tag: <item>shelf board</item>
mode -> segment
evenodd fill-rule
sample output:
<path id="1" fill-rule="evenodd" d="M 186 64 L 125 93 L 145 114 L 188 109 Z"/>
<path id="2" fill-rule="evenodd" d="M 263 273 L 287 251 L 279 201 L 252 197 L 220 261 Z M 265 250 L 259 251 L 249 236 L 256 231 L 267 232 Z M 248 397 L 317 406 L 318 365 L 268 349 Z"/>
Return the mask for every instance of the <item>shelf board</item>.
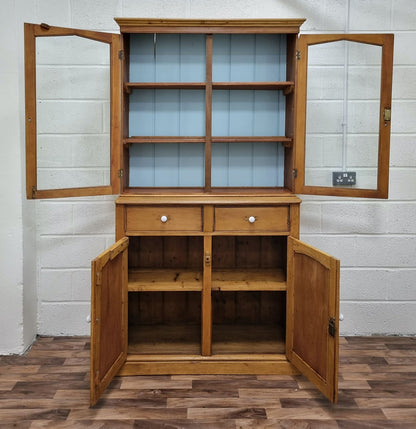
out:
<path id="1" fill-rule="evenodd" d="M 156 325 L 129 325 L 128 333 L 129 333 L 128 353 L 137 354 L 158 354 L 160 358 L 164 354 L 193 355 L 200 354 L 200 350 L 201 346 L 200 342 L 201 328 L 200 324 L 176 324 L 172 325 L 164 324 Z"/>
<path id="2" fill-rule="evenodd" d="M 265 269 L 261 268 L 255 269 L 238 269 L 217 270 L 213 270 L 212 275 L 211 287 L 213 291 L 285 291 L 287 287 L 286 284 L 286 275 L 282 269 Z"/>
<path id="3" fill-rule="evenodd" d="M 271 353 L 276 354 L 285 353 L 285 340 L 283 327 L 276 325 L 248 324 L 240 325 L 229 325 L 223 324 L 217 325 L 214 320 L 212 335 L 212 354 L 222 354 L 233 355 L 231 354 L 258 353 L 264 354 Z"/>
<path id="4" fill-rule="evenodd" d="M 124 144 L 139 144 L 160 143 L 205 143 L 205 137 L 197 136 L 131 136 L 133 137 L 125 138 L 123 141 Z"/>
<path id="5" fill-rule="evenodd" d="M 294 88 L 294 81 L 283 81 L 285 82 L 277 81 L 272 81 L 268 82 L 212 82 L 212 89 L 247 90 L 284 90 L 286 94 L 292 92 Z"/>
<path id="6" fill-rule="evenodd" d="M 202 291 L 202 273 L 196 270 L 176 269 L 133 269 L 129 271 L 128 290 L 132 292 L 157 291 Z"/>
<path id="7" fill-rule="evenodd" d="M 293 139 L 291 137 L 279 136 L 213 136 L 211 139 L 212 143 L 227 143 L 260 142 L 280 142 L 286 145 L 290 145 L 293 143 Z"/>
<path id="8" fill-rule="evenodd" d="M 203 82 L 128 82 L 124 84 L 124 91 L 128 93 L 132 93 L 132 90 L 139 89 L 205 89 L 207 83 Z"/>
<path id="9" fill-rule="evenodd" d="M 205 143 L 207 139 L 203 136 L 132 136 L 122 140 L 124 144 L 147 144 L 152 143 L 161 144 L 172 143 L 170 144 L 183 143 Z M 250 142 L 248 143 L 257 142 L 279 142 L 286 146 L 290 146 L 294 143 L 292 137 L 280 136 L 216 136 L 211 138 L 212 143 L 239 143 Z"/>
<path id="10" fill-rule="evenodd" d="M 294 89 L 294 81 L 271 81 L 269 82 L 212 82 L 212 89 L 223 90 L 283 90 L 286 94 L 291 93 Z M 124 84 L 124 92 L 129 93 L 136 89 L 206 89 L 207 83 L 205 82 L 128 82 Z"/>
<path id="11" fill-rule="evenodd" d="M 166 354 L 166 360 L 179 360 L 181 355 L 185 359 L 208 359 L 221 360 L 221 355 L 225 355 L 222 359 L 254 360 L 261 359 L 282 359 L 281 355 L 285 353 L 284 328 L 278 325 L 263 325 L 257 324 L 245 325 L 224 324 L 220 325 L 213 323 L 212 351 L 214 356 L 208 357 L 200 357 L 200 324 L 181 324 L 129 325 L 129 334 L 128 353 L 135 355 L 135 359 L 140 359 L 140 355 L 147 360 L 154 360 L 157 354 L 159 361 L 163 361 Z"/>

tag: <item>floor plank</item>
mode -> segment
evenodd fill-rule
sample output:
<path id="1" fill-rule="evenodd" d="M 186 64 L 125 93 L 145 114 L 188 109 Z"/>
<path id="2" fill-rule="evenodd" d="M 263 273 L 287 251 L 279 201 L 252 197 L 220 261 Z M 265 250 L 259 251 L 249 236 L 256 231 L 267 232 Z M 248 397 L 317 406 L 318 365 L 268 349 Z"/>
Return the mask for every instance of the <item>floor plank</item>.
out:
<path id="1" fill-rule="evenodd" d="M 416 338 L 398 337 L 340 337 L 339 401 L 336 405 L 330 404 L 304 376 L 206 375 L 192 376 L 188 375 L 131 377 L 116 377 L 95 407 L 89 408 L 89 353 L 90 345 L 88 337 L 45 337 L 39 339 L 25 356 L 0 356 L 0 429 L 82 428 L 97 429 L 180 429 L 357 429 L 416 429 Z"/>

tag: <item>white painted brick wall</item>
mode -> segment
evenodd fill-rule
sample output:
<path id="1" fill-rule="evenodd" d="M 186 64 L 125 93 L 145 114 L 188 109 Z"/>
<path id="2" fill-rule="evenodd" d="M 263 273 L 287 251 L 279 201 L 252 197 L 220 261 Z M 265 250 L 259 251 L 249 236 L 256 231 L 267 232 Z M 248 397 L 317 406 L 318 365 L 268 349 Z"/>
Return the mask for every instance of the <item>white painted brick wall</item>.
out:
<path id="1" fill-rule="evenodd" d="M 24 21 L 105 31 L 118 31 L 113 16 L 215 18 L 305 17 L 307 21 L 302 28 L 303 32 L 382 31 L 395 33 L 395 65 L 393 89 L 390 197 L 388 201 L 375 201 L 303 196 L 301 234 L 303 240 L 341 258 L 341 309 L 345 317 L 341 325 L 341 333 L 362 334 L 384 333 L 397 334 L 416 334 L 416 105 L 416 2 L 412 0 L 302 0 L 288 2 L 283 0 L 211 0 L 142 0 L 95 0 L 87 2 L 83 0 L 18 0 L 14 11 L 15 19 L 14 27 L 22 31 Z M 36 207 L 35 219 L 27 215 L 25 228 L 37 228 L 38 334 L 89 334 L 89 325 L 84 322 L 90 306 L 90 259 L 114 242 L 114 196 L 65 200 L 29 202 L 30 207 Z M 43 85 L 45 100 L 41 108 L 47 115 L 61 118 L 63 152 L 55 151 L 54 160 L 58 164 L 68 159 L 67 154 L 75 153 L 74 146 L 88 142 L 88 150 L 72 162 L 93 175 L 102 167 L 105 161 L 99 148 L 102 143 L 96 133 L 109 133 L 108 102 L 91 100 L 86 103 L 76 99 L 76 92 L 69 94 L 57 85 Z M 88 74 L 85 61 L 99 66 L 102 56 L 97 50 L 82 49 L 84 61 L 65 71 L 69 78 L 80 76 L 80 67 Z M 81 121 L 79 132 L 94 132 L 88 135 L 68 136 L 64 132 L 74 133 L 73 126 L 66 128 L 68 114 Z M 44 78 L 58 74 L 50 65 L 60 65 L 45 56 Z M 21 289 L 14 292 L 9 288 L 1 295 L 11 302 L 21 299 Z M 5 169 L 5 177 L 13 177 L 17 174 L 13 163 Z M 46 135 L 40 142 L 46 151 L 54 151 Z M 8 249 L 1 254 L 20 256 L 8 240 Z M 13 96 L 6 90 L 2 110 L 7 113 L 7 104 Z M 23 92 L 23 67 L 18 81 Z M 96 82 L 83 90 L 97 89 Z M 58 110 L 66 105 L 65 115 Z M 8 216 L 16 216 L 16 211 L 11 210 Z M 326 151 L 325 145 L 321 145 L 319 151 Z M 90 120 L 82 122 L 87 113 Z M 54 167 L 45 161 L 44 167 Z M 350 26 L 346 28 L 348 13 Z M 24 117 L 22 105 L 19 114 Z M 1 182 L 8 187 L 7 179 Z"/>

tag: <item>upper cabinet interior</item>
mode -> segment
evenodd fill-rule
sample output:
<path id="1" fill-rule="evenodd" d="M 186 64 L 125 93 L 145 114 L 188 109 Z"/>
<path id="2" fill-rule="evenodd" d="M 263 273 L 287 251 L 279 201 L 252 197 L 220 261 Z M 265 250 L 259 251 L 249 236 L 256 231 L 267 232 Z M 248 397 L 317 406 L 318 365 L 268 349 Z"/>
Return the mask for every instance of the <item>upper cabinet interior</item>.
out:
<path id="1" fill-rule="evenodd" d="M 368 34 L 364 35 L 306 35 L 299 38 L 298 82 L 297 153 L 296 157 L 298 176 L 295 190 L 299 193 L 347 196 L 387 198 L 388 192 L 392 71 L 393 61 L 393 35 Z"/>
<path id="2" fill-rule="evenodd" d="M 121 28 L 124 54 L 123 91 L 124 192 L 140 192 L 147 189 L 186 188 L 190 191 L 221 191 L 233 189 L 262 189 L 274 192 L 293 187 L 291 176 L 285 177 L 285 165 L 293 164 L 294 125 L 293 125 L 296 41 L 301 21 L 296 20 L 270 21 L 186 21 L 177 22 L 116 19 Z"/>
<path id="3" fill-rule="evenodd" d="M 27 183 L 27 198 L 40 198 L 118 193 L 205 192 L 258 192 L 277 194 L 284 192 L 373 197 L 387 197 L 388 179 L 393 35 L 298 35 L 302 20 L 162 20 L 117 18 L 121 35 L 25 24 Z"/>

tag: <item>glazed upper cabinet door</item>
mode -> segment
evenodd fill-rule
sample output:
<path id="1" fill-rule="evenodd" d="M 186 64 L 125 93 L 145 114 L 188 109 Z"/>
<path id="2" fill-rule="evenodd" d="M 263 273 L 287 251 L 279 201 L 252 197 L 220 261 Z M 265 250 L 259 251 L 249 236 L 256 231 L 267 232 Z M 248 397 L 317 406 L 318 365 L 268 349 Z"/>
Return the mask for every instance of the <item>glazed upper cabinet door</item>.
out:
<path id="1" fill-rule="evenodd" d="M 332 402 L 337 402 L 338 379 L 339 291 L 339 260 L 332 257 L 292 237 L 288 237 L 287 303 L 287 318 L 286 353 L 289 360 Z"/>
<path id="2" fill-rule="evenodd" d="M 128 238 L 124 237 L 92 261 L 91 274 L 92 274 L 91 295 L 91 360 L 90 383 L 90 402 L 91 406 L 97 402 L 103 392 L 126 360 L 127 354 L 127 307 L 128 257 Z"/>
<path id="3" fill-rule="evenodd" d="M 25 121 L 26 129 L 26 180 L 27 198 L 50 198 L 112 194 L 120 192 L 120 181 L 118 174 L 120 163 L 120 93 L 121 81 L 120 74 L 121 62 L 118 57 L 120 41 L 120 35 L 56 27 L 45 25 L 25 24 L 25 89 L 26 111 Z"/>
<path id="4" fill-rule="evenodd" d="M 298 41 L 298 76 L 296 134 L 296 163 L 297 177 L 295 181 L 295 192 L 305 194 L 382 198 L 388 198 L 390 129 L 391 99 L 393 59 L 393 34 L 369 34 L 361 35 L 342 35 L 301 35 Z"/>

